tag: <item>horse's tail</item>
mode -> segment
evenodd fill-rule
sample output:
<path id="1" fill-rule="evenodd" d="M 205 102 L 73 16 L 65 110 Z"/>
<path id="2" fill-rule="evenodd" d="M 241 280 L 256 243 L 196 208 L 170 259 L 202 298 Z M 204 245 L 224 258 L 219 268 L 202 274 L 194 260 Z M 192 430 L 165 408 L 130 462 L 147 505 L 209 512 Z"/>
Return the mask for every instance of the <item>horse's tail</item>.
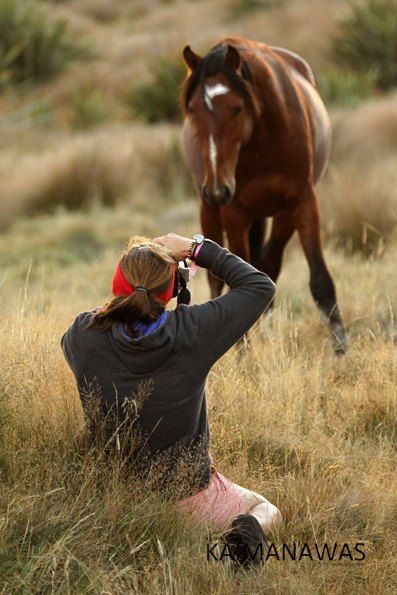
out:
<path id="1" fill-rule="evenodd" d="M 249 237 L 250 257 L 251 263 L 255 266 L 257 265 L 261 255 L 265 236 L 266 230 L 266 219 L 261 219 L 263 220 L 254 221 L 249 232 Z"/>

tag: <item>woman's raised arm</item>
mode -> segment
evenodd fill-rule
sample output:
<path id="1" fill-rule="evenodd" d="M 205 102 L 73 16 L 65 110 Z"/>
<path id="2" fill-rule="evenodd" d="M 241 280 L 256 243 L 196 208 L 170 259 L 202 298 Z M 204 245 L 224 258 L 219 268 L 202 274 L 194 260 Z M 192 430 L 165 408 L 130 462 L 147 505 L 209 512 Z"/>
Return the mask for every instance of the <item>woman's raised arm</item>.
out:
<path id="1" fill-rule="evenodd" d="M 203 304 L 191 306 L 190 312 L 199 336 L 200 357 L 212 364 L 240 339 L 258 319 L 270 304 L 275 294 L 276 287 L 272 280 L 264 273 L 259 271 L 251 265 L 210 240 L 205 240 L 195 262 L 200 266 L 211 270 L 213 274 L 223 280 L 229 286 L 230 291 L 224 295 Z"/>

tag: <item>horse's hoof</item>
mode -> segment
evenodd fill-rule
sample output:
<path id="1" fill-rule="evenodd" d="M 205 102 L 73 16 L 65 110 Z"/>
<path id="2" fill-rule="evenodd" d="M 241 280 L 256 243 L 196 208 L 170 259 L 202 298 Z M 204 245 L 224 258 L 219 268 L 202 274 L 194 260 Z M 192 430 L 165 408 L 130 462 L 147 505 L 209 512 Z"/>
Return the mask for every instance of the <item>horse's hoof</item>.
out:
<path id="1" fill-rule="evenodd" d="M 347 338 L 345 335 L 342 340 L 334 335 L 333 340 L 334 352 L 336 356 L 342 356 L 346 354 L 348 350 L 348 343 Z"/>
<path id="2" fill-rule="evenodd" d="M 348 349 L 348 340 L 345 329 L 343 323 L 339 322 L 334 322 L 330 324 L 330 329 L 332 333 L 333 345 L 334 353 L 338 356 L 345 355 Z"/>
<path id="3" fill-rule="evenodd" d="M 344 356 L 347 352 L 348 351 L 347 347 L 342 347 L 344 348 L 335 348 L 334 351 L 335 355 L 339 357 Z"/>

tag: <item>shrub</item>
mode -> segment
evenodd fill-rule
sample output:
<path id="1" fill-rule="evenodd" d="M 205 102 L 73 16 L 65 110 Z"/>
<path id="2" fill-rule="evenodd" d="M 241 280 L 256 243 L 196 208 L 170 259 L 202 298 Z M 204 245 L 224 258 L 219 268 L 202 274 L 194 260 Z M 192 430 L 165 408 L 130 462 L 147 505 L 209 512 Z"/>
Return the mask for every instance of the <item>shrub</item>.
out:
<path id="1" fill-rule="evenodd" d="M 127 93 L 126 98 L 127 106 L 131 109 L 133 116 L 137 117 L 149 123 L 155 123 L 162 120 L 177 121 L 181 118 L 181 112 L 179 106 L 179 95 L 180 89 L 185 73 L 185 68 L 181 59 L 165 59 L 163 58 L 152 67 L 152 80 L 148 82 L 134 87 Z"/>
<path id="2" fill-rule="evenodd" d="M 167 126 L 154 127 L 137 124 L 122 131 L 116 128 L 82 134 L 68 140 L 64 138 L 41 153 L 24 156 L 18 153 L 0 163 L 0 175 L 4 181 L 0 188 L 1 215 L 0 220 L 0 232 L 23 213 L 28 214 L 57 211 L 61 207 L 68 210 L 87 209 L 96 204 L 111 206 L 125 200 L 132 204 L 144 206 L 147 212 L 155 202 L 160 209 L 174 201 L 183 200 L 189 210 L 186 198 L 193 195 L 192 182 L 183 157 L 179 139 L 173 127 Z"/>
<path id="3" fill-rule="evenodd" d="M 368 98 L 374 92 L 378 77 L 376 72 L 370 71 L 361 73 L 351 70 L 335 68 L 330 68 L 318 77 L 318 88 L 321 95 L 326 104 L 337 104 L 349 106 L 355 105 L 364 99 Z"/>
<path id="4" fill-rule="evenodd" d="M 330 169 L 322 184 L 322 191 L 321 195 L 324 214 L 324 222 L 326 234 L 349 252 L 360 252 L 365 256 L 379 255 L 383 253 L 385 245 L 394 238 L 397 227 L 397 178 L 394 157 L 387 160 L 373 163 L 369 160 L 360 159 L 356 160 L 349 159 L 335 167 Z"/>
<path id="5" fill-rule="evenodd" d="M 90 89 L 82 87 L 74 91 L 70 98 L 69 109 L 69 122 L 72 127 L 80 129 L 90 128 L 100 124 L 109 118 L 111 114 L 111 110 L 108 98 L 104 97 L 103 91 L 96 89 Z"/>
<path id="6" fill-rule="evenodd" d="M 20 82 L 28 80 L 37 81 L 45 79 L 63 69 L 69 61 L 78 55 L 79 51 L 69 37 L 65 20 L 59 20 L 52 22 L 47 19 L 44 12 L 31 2 L 24 2 L 20 0 L 3 0 L 0 4 L 0 82 Z"/>
<path id="7" fill-rule="evenodd" d="M 379 86 L 385 90 L 397 84 L 397 0 L 355 0 L 351 6 L 351 14 L 340 22 L 339 31 L 333 41 L 333 52 L 336 59 L 341 65 L 362 72 L 366 72 L 370 69 L 377 71 L 379 76 Z"/>
<path id="8" fill-rule="evenodd" d="M 231 15 L 234 19 L 242 16 L 262 9 L 269 9 L 279 7 L 285 4 L 288 0 L 238 0 L 234 2 L 231 8 Z"/>

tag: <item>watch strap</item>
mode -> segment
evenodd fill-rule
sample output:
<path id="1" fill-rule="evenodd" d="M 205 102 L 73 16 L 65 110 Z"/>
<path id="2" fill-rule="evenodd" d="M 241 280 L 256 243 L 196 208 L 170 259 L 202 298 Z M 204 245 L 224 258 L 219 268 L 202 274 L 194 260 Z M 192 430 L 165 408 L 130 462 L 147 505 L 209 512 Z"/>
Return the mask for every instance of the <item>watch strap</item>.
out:
<path id="1" fill-rule="evenodd" d="M 187 256 L 188 259 L 192 259 L 195 248 L 197 244 L 196 240 L 193 239 L 191 243 L 188 251 Z"/>

